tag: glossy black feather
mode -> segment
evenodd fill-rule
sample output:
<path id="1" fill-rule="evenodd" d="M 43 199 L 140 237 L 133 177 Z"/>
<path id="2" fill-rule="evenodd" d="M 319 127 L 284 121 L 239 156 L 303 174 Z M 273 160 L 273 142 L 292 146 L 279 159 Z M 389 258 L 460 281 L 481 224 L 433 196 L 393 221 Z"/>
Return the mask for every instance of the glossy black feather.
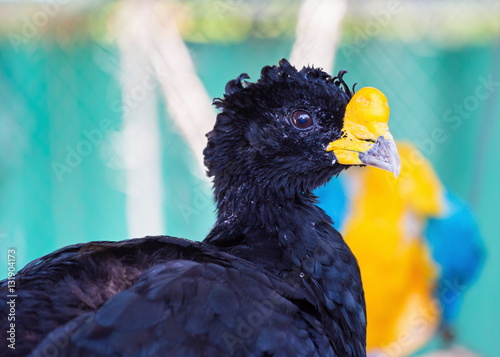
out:
<path id="1" fill-rule="evenodd" d="M 316 206 L 312 191 L 345 168 L 336 163 L 333 153 L 324 151 L 327 144 L 340 137 L 344 112 L 351 93 L 342 78 L 343 71 L 335 79 L 318 69 L 306 68 L 298 71 L 283 59 L 279 66 L 265 67 L 256 83 L 245 82 L 245 73 L 227 84 L 225 96 L 214 103 L 221 110 L 204 152 L 209 175 L 213 177 L 218 216 L 213 229 L 203 244 L 170 237 L 150 237 L 119 242 L 97 242 L 66 247 L 29 264 L 18 275 L 18 348 L 15 355 L 23 356 L 38 345 L 31 356 L 57 355 L 63 356 L 365 356 L 365 306 L 359 271 L 355 258 L 324 212 Z M 291 114 L 298 109 L 309 112 L 315 124 L 306 130 L 295 128 L 290 120 Z M 4 297 L 5 280 L 0 287 Z"/>

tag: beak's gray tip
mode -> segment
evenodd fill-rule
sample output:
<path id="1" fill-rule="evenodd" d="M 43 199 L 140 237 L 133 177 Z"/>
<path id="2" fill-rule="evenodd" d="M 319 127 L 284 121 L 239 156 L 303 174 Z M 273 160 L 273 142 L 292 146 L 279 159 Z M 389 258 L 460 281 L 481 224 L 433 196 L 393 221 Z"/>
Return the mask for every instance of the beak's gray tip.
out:
<path id="1" fill-rule="evenodd" d="M 388 139 L 381 135 L 370 150 L 365 153 L 360 153 L 359 157 L 362 163 L 366 165 L 376 167 L 393 173 L 396 178 L 398 177 L 401 171 L 401 163 L 397 148 L 394 141 L 390 135 Z"/>

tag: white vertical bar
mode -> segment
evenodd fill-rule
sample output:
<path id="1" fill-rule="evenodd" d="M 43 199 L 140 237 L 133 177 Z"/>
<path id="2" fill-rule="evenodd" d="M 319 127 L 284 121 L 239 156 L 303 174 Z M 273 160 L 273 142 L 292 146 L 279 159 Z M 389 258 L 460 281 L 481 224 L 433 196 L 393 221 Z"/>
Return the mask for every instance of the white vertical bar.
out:
<path id="1" fill-rule="evenodd" d="M 148 2 L 134 1 L 125 1 L 117 19 L 119 32 L 119 45 L 122 68 L 121 75 L 123 97 L 124 119 L 124 126 L 122 134 L 121 147 L 124 157 L 126 173 L 126 191 L 127 197 L 126 212 L 129 235 L 133 237 L 165 233 L 165 222 L 163 216 L 163 198 L 161 163 L 160 136 L 158 122 L 156 87 L 156 80 L 147 53 L 141 50 L 142 45 L 147 38 L 151 14 L 147 7 Z"/>
<path id="2" fill-rule="evenodd" d="M 292 51 L 290 62 L 299 69 L 304 66 L 311 65 L 322 68 L 329 73 L 332 70 L 334 62 L 335 52 L 340 41 L 341 29 L 341 24 L 346 12 L 347 5 L 345 0 L 303 0 L 300 9 L 298 23 L 296 29 L 296 39 Z"/>

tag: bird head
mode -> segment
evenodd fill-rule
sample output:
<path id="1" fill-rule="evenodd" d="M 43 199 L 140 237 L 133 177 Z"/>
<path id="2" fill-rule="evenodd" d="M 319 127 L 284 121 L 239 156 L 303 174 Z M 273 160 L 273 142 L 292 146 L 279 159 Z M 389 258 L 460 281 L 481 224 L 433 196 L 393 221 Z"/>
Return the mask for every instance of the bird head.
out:
<path id="1" fill-rule="evenodd" d="M 306 67 L 299 71 L 283 58 L 277 66 L 267 66 L 262 69 L 260 79 L 254 83 L 247 82 L 248 75 L 244 74 L 227 83 L 224 96 L 214 101 L 215 106 L 220 110 L 213 130 L 207 134 L 208 143 L 204 153 L 209 176 L 214 176 L 215 188 L 222 183 L 237 185 L 244 181 L 257 186 L 272 186 L 273 190 L 291 196 L 299 193 L 310 192 L 350 165 L 369 165 L 392 171 L 396 176 L 399 172 L 399 159 L 396 147 L 388 128 L 389 108 L 385 96 L 375 88 L 364 88 L 353 94 L 342 78 L 346 71 L 341 71 L 337 77 L 332 77 L 318 68 Z"/>

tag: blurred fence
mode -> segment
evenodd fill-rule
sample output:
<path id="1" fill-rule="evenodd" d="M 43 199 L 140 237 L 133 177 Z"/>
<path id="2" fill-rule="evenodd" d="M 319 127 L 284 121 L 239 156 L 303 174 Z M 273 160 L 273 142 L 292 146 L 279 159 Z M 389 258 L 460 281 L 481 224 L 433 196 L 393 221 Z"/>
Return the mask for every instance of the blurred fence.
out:
<path id="1" fill-rule="evenodd" d="M 167 234 L 202 240 L 213 222 L 213 206 L 210 187 L 181 130 L 173 123 L 159 84 L 158 73 L 145 69 L 144 85 L 123 91 L 123 53 L 120 48 L 116 15 L 126 2 L 106 2 L 51 1 L 47 2 L 0 2 L 0 248 L 17 247 L 18 267 L 63 245 L 93 240 L 114 240 L 130 238 L 127 211 L 130 194 L 127 190 L 127 170 L 134 153 L 123 147 L 124 116 L 149 100 L 149 113 L 154 113 L 152 124 L 158 135 L 156 152 L 162 187 L 158 195 L 160 228 L 147 234 Z M 480 286 L 473 293 L 463 319 L 468 336 L 464 339 L 492 357 L 500 347 L 495 335 L 499 313 L 496 304 L 500 296 L 497 276 L 500 247 L 497 230 L 500 170 L 498 166 L 500 125 L 500 6 L 498 2 L 354 2 L 350 3 L 344 24 L 342 42 L 337 52 L 335 70 L 348 69 L 347 81 L 382 89 L 391 102 L 393 133 L 397 139 L 410 139 L 430 159 L 445 184 L 474 205 L 491 257 Z M 184 40 L 199 77 L 211 97 L 220 96 L 227 81 L 246 71 L 255 80 L 261 67 L 289 56 L 293 45 L 299 1 L 233 1 L 150 2 L 168 12 L 175 12 L 174 20 Z M 140 206 L 145 215 L 159 213 L 157 208 L 150 210 Z M 149 172 L 141 172 L 146 187 Z M 131 140 L 150 140 L 146 136 Z"/>

